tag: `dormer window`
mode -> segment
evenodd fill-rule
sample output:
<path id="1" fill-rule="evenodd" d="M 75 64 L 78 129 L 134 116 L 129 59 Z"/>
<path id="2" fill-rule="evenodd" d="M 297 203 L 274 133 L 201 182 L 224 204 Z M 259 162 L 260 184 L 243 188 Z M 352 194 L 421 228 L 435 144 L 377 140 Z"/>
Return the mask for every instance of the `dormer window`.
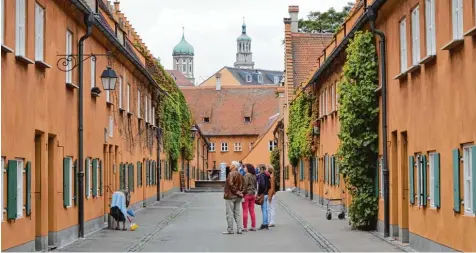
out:
<path id="1" fill-rule="evenodd" d="M 274 76 L 274 84 L 278 84 L 279 82 L 279 78 L 280 80 L 279 76 Z"/>
<path id="2" fill-rule="evenodd" d="M 260 73 L 258 76 L 258 83 L 263 83 L 263 77 Z"/>
<path id="3" fill-rule="evenodd" d="M 203 120 L 204 123 L 209 123 L 210 122 L 210 118 L 208 117 L 204 117 Z"/>
<path id="4" fill-rule="evenodd" d="M 249 74 L 247 74 L 246 77 L 246 82 L 252 82 L 252 76 Z"/>
<path id="5" fill-rule="evenodd" d="M 244 117 L 244 122 L 246 123 L 250 123 L 251 121 L 251 117 Z"/>

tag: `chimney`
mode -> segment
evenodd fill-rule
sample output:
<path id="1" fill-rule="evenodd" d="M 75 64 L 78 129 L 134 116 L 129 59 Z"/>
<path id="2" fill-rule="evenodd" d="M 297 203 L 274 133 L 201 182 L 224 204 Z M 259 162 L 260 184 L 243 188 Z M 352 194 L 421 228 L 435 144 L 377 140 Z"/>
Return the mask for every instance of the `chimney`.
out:
<path id="1" fill-rule="evenodd" d="M 116 12 L 120 12 L 120 2 L 116 0 L 115 2 L 114 0 L 114 8 Z"/>
<path id="2" fill-rule="evenodd" d="M 289 6 L 288 10 L 291 20 L 291 32 L 296 33 L 298 32 L 298 20 L 299 6 Z"/>
<path id="3" fill-rule="evenodd" d="M 221 73 L 218 73 L 214 76 L 216 76 L 216 90 L 219 91 L 221 90 Z"/>

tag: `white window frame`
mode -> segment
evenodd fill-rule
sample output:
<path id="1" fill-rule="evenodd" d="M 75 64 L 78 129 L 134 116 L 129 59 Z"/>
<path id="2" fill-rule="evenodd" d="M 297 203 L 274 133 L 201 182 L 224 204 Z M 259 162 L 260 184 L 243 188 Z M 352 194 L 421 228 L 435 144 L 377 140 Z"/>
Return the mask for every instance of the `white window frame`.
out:
<path id="1" fill-rule="evenodd" d="M 473 211 L 475 207 L 474 204 L 476 203 L 472 203 L 472 185 L 475 181 L 473 179 L 475 175 L 472 175 L 472 162 L 476 162 L 474 157 L 472 157 L 471 152 L 471 148 L 475 145 L 467 145 L 463 147 L 463 177 L 464 199 L 464 210 L 465 214 L 470 215 L 474 215 L 474 211 Z"/>
<path id="2" fill-rule="evenodd" d="M 335 105 L 335 85 L 332 85 L 331 88 L 331 110 L 334 111 L 335 111 L 336 106 Z"/>
<path id="3" fill-rule="evenodd" d="M 234 151 L 242 151 L 242 143 L 239 142 L 235 142 L 234 145 Z"/>
<path id="4" fill-rule="evenodd" d="M 4 45 L 5 26 L 5 21 L 4 0 L 1 0 L 1 7 L 0 5 L 1 11 L 1 25 L 0 29 L 1 31 L 1 35 L 0 39 L 1 45 Z M 2 222 L 3 220 L 3 215 L 2 217 Z"/>
<path id="5" fill-rule="evenodd" d="M 263 83 L 263 77 L 260 73 L 258 76 L 258 83 Z"/>
<path id="6" fill-rule="evenodd" d="M 1 220 L 3 223 L 4 219 L 4 186 L 5 188 L 4 180 L 5 162 L 5 157 L 2 156 L 1 159 L 1 172 L 0 176 L 1 188 L 0 203 L 1 211 L 0 209 Z M 2 6 L 2 11 L 3 9 L 3 4 Z M 2 0 L 2 4 L 3 2 L 3 0 Z"/>
<path id="7" fill-rule="evenodd" d="M 420 60 L 420 21 L 419 10 L 419 6 L 416 6 L 412 11 L 411 15 L 412 29 L 412 61 L 413 65 L 418 65 Z"/>
<path id="8" fill-rule="evenodd" d="M 90 198 L 92 194 L 91 195 L 92 183 L 91 179 L 92 171 L 92 158 L 89 158 L 89 156 L 86 160 L 86 167 L 89 171 L 88 176 L 86 179 L 88 183 L 89 189 L 87 189 L 86 194 L 86 198 L 88 199 Z M 86 183 L 84 185 L 86 188 Z"/>
<path id="9" fill-rule="evenodd" d="M 122 87 L 123 83 L 123 76 L 119 76 L 119 82 L 118 89 L 119 87 L 118 98 L 119 108 L 122 109 L 123 107 L 123 85 Z"/>
<path id="10" fill-rule="evenodd" d="M 275 84 L 279 84 L 279 78 L 280 80 L 279 76 L 274 76 L 274 81 L 273 79 L 274 83 Z"/>
<path id="11" fill-rule="evenodd" d="M 435 158 L 437 157 L 437 153 L 435 152 L 430 152 L 428 158 L 429 156 L 429 182 L 430 192 L 429 190 L 430 206 L 432 208 L 436 208 L 435 203 L 435 191 L 434 187 L 436 182 L 435 181 L 435 168 Z"/>
<path id="12" fill-rule="evenodd" d="M 73 51 L 73 34 L 70 30 L 66 30 L 66 54 L 67 56 L 72 55 Z M 68 71 L 65 73 L 66 77 L 66 83 L 72 84 L 73 75 L 73 71 Z M 68 61 L 68 65 L 66 69 L 71 70 L 73 65 L 72 61 Z"/>
<path id="13" fill-rule="evenodd" d="M 15 53 L 17 56 L 21 56 L 25 57 L 26 55 L 26 8 L 27 8 L 26 4 L 26 0 L 16 0 L 16 23 L 15 21 L 16 27 L 16 40 Z"/>
<path id="14" fill-rule="evenodd" d="M 183 63 L 182 66 L 182 72 L 185 73 L 187 72 L 187 68 L 186 63 Z"/>
<path id="15" fill-rule="evenodd" d="M 423 179 L 424 181 L 423 174 L 423 170 L 426 169 L 427 164 L 423 164 L 423 155 L 421 154 L 418 155 L 417 174 L 417 192 L 418 206 L 422 206 L 423 202 L 419 200 L 423 199 L 420 196 L 422 193 L 424 185 L 423 184 Z M 421 167 L 421 168 L 419 167 L 420 165 Z"/>
<path id="16" fill-rule="evenodd" d="M 276 147 L 276 142 L 273 140 L 269 140 L 268 145 L 268 150 L 269 152 L 273 151 Z"/>
<path id="17" fill-rule="evenodd" d="M 453 38 L 454 40 L 458 40 L 463 39 L 463 12 L 464 14 L 463 7 L 463 0 L 452 0 L 452 32 Z"/>
<path id="18" fill-rule="evenodd" d="M 215 152 L 216 151 L 215 147 L 215 143 L 211 142 L 210 141 L 209 150 L 211 152 Z"/>
<path id="19" fill-rule="evenodd" d="M 45 14 L 45 10 L 42 6 L 37 3 L 35 3 L 35 61 L 44 61 L 44 30 L 45 18 L 44 20 Z"/>
<path id="20" fill-rule="evenodd" d="M 189 73 L 190 73 L 194 72 L 192 70 L 192 65 L 190 61 L 189 66 Z"/>
<path id="21" fill-rule="evenodd" d="M 221 152 L 228 152 L 228 143 L 226 142 L 222 142 L 221 145 Z"/>
<path id="22" fill-rule="evenodd" d="M 70 201 L 68 202 L 71 204 L 66 207 L 68 208 L 73 206 L 73 170 L 73 158 L 71 157 L 66 157 L 68 160 L 68 168 L 69 180 L 69 196 L 68 196 Z"/>
<path id="23" fill-rule="evenodd" d="M 96 85 L 96 62 L 94 58 L 95 57 L 91 57 L 91 71 L 90 69 L 91 73 L 90 77 L 91 79 L 91 88 L 94 88 Z"/>
<path id="24" fill-rule="evenodd" d="M 114 127 L 114 120 L 112 116 L 109 116 L 109 137 L 113 137 Z"/>
<path id="25" fill-rule="evenodd" d="M 383 199 L 384 193 L 384 185 L 383 168 L 383 157 L 379 157 L 378 160 L 379 158 L 379 169 L 378 167 L 379 171 L 380 177 L 379 183 L 380 187 L 380 195 Z"/>
<path id="26" fill-rule="evenodd" d="M 24 174 L 23 176 L 24 170 L 24 159 L 16 158 L 18 159 L 15 159 L 17 163 L 17 219 L 22 218 L 23 216 L 23 210 L 24 206 L 23 199 L 24 201 L 23 194 L 23 180 Z"/>
<path id="27" fill-rule="evenodd" d="M 130 112 L 130 96 L 131 86 L 128 82 L 127 86 L 127 90 L 126 92 L 127 100 L 126 99 L 127 106 L 127 112 Z"/>
<path id="28" fill-rule="evenodd" d="M 155 107 L 152 107 L 152 125 L 155 126 Z"/>
<path id="29" fill-rule="evenodd" d="M 247 74 L 246 77 L 246 82 L 252 82 L 252 76 L 249 74 Z"/>
<path id="30" fill-rule="evenodd" d="M 400 72 L 403 73 L 408 69 L 407 50 L 406 28 L 406 18 L 404 18 L 399 22 L 400 42 Z"/>
<path id="31" fill-rule="evenodd" d="M 435 55 L 436 55 L 436 34 L 435 13 L 435 0 L 426 0 L 425 9 L 426 34 L 426 40 L 427 54 L 428 56 Z"/>
<path id="32" fill-rule="evenodd" d="M 148 97 L 145 93 L 144 98 L 144 118 L 145 122 L 148 122 Z"/>
<path id="33" fill-rule="evenodd" d="M 137 106 L 137 117 L 140 118 L 141 118 L 140 108 L 141 102 L 141 92 L 138 88 L 138 92 L 137 97 L 138 95 L 137 103 L 138 101 Z"/>

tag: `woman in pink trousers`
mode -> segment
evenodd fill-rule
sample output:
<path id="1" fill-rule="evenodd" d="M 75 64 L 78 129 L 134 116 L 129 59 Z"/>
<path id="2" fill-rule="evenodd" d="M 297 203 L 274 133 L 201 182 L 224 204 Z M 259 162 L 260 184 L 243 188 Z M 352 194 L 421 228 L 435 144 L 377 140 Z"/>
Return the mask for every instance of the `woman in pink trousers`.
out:
<path id="1" fill-rule="evenodd" d="M 256 220 L 254 208 L 255 204 L 256 185 L 257 185 L 256 179 L 255 170 L 251 164 L 246 164 L 244 168 L 245 168 L 246 173 L 244 177 L 243 192 L 244 198 L 244 202 L 242 203 L 243 211 L 243 233 L 248 231 L 248 212 L 250 213 L 251 219 L 251 227 L 249 231 L 256 231 Z"/>

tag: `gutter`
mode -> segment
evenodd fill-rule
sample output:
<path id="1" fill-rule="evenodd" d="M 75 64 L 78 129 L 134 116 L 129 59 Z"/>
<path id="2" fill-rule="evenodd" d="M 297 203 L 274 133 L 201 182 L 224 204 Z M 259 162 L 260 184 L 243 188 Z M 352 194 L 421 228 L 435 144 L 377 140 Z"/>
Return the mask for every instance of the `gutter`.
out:
<path id="1" fill-rule="evenodd" d="M 349 32 L 344 38 L 334 51 L 328 56 L 326 61 L 323 64 L 313 75 L 309 82 L 304 86 L 303 90 L 307 89 L 311 85 L 317 82 L 317 81 L 326 70 L 331 66 L 331 62 L 343 51 L 344 51 L 356 32 L 362 29 L 365 24 L 369 21 L 367 10 L 365 10 L 364 14 L 360 17 Z M 376 0 L 368 7 L 372 7 L 376 12 L 382 7 L 386 0 Z M 372 1 L 370 0 L 362 0 L 365 1 Z"/>
<path id="2" fill-rule="evenodd" d="M 133 63 L 138 70 L 140 70 L 143 75 L 148 79 L 150 83 L 155 84 L 162 93 L 167 94 L 167 92 L 163 89 L 160 86 L 153 78 L 149 72 L 145 68 L 132 54 L 125 49 L 125 46 L 122 46 L 116 38 L 116 37 L 111 35 L 108 31 L 106 27 L 100 22 L 100 18 L 95 14 L 95 20 L 94 24 L 98 29 L 122 54 L 126 56 L 127 59 Z M 75 6 L 77 8 L 81 11 L 86 15 L 88 15 L 92 12 L 88 5 L 81 0 L 72 0 L 72 2 Z"/>

